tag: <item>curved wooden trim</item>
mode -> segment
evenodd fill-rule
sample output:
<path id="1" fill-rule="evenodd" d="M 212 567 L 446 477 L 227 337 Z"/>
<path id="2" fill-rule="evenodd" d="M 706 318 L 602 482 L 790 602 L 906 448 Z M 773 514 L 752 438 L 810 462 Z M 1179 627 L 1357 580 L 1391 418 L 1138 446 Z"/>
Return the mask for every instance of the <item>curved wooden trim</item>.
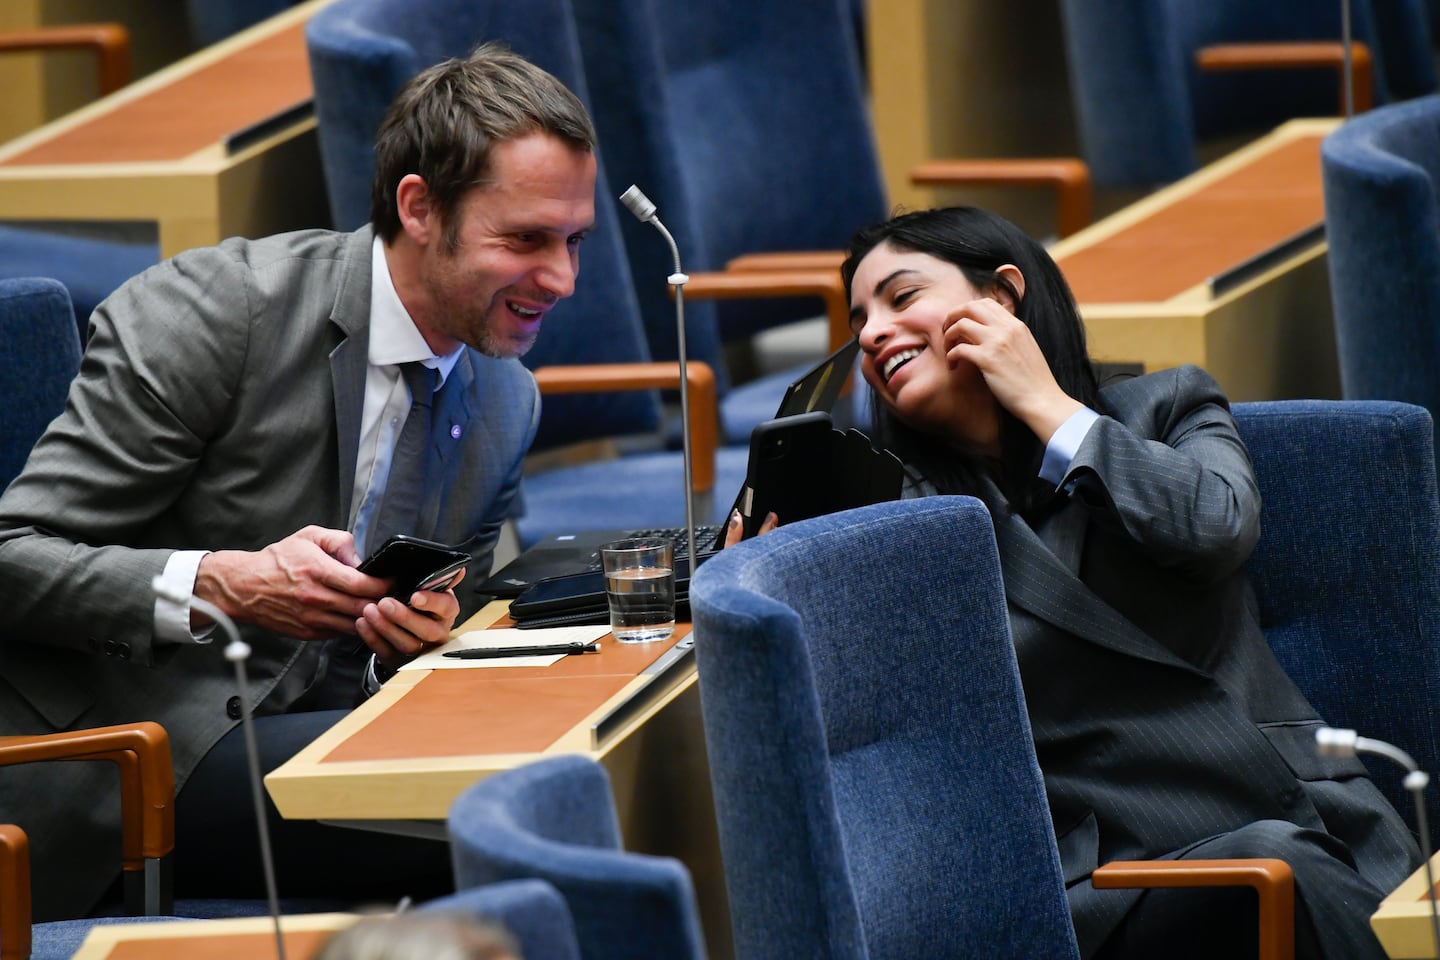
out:
<path id="1" fill-rule="evenodd" d="M 1058 236 L 1065 237 L 1089 225 L 1093 216 L 1093 188 L 1088 166 L 1078 158 L 1056 157 L 1049 158 L 950 159 L 934 160 L 917 165 L 910 171 L 910 181 L 916 185 L 945 187 L 989 185 L 1035 187 L 1049 187 L 1056 194 L 1056 228 Z"/>
<path id="2" fill-rule="evenodd" d="M 651 389 L 678 389 L 680 381 L 678 362 L 648 362 L 593 365 L 562 365 L 542 367 L 533 372 L 541 394 L 564 394 Z M 713 369 L 704 362 L 691 360 L 686 363 L 686 376 L 689 388 L 689 414 L 692 450 L 692 490 L 696 493 L 708 492 L 715 484 L 715 459 L 719 441 L 719 419 L 717 390 Z"/>
<path id="3" fill-rule="evenodd" d="M 142 722 L 33 736 L 0 736 L 0 766 L 55 760 L 106 760 L 116 763 L 120 772 L 122 801 L 122 844 L 126 870 L 140 870 L 146 858 L 163 858 L 174 848 L 174 776 L 168 734 L 158 723 Z"/>
<path id="4" fill-rule="evenodd" d="M 29 863 L 28 839 L 22 828 L 9 824 L 0 824 L 0 958 L 29 958 L 31 950 L 31 887 Z"/>
<path id="5" fill-rule="evenodd" d="M 96 57 L 98 90 L 100 97 L 113 92 L 128 84 L 131 76 L 131 46 L 129 34 L 123 25 L 116 23 L 88 23 L 84 24 L 60 25 L 21 30 L 0 31 L 0 52 L 28 52 L 64 49 L 87 49 Z"/>
<path id="6" fill-rule="evenodd" d="M 726 271 L 764 271 L 768 270 L 791 271 L 839 271 L 845 257 L 844 251 L 836 250 L 818 251 L 780 251 L 740 255 L 728 261 L 725 266 Z"/>
<path id="7" fill-rule="evenodd" d="M 843 282 L 837 270 L 820 269 L 816 270 L 763 270 L 707 272 L 690 275 L 684 287 L 686 296 L 701 299 L 749 299 L 767 297 L 816 297 L 822 300 L 828 320 L 830 351 L 838 349 L 853 338 L 849 326 L 849 305 Z"/>
<path id="8" fill-rule="evenodd" d="M 1218 44 L 1201 48 L 1195 53 L 1195 63 L 1200 70 L 1214 72 L 1240 70 L 1330 68 L 1335 69 L 1342 82 L 1339 113 L 1343 115 L 1345 111 L 1343 86 L 1344 66 L 1344 46 L 1341 42 L 1316 41 L 1308 42 Z M 1373 106 L 1371 54 L 1365 43 L 1351 42 L 1351 66 L 1355 113 L 1367 111 Z"/>
<path id="9" fill-rule="evenodd" d="M 1092 876 L 1092 885 L 1098 889 L 1133 888 L 1171 888 L 1221 886 L 1249 886 L 1256 891 L 1259 902 L 1259 960 L 1294 960 L 1294 909 L 1293 874 L 1289 865 L 1279 859 L 1240 859 L 1141 861 L 1112 861 L 1095 870 Z"/>

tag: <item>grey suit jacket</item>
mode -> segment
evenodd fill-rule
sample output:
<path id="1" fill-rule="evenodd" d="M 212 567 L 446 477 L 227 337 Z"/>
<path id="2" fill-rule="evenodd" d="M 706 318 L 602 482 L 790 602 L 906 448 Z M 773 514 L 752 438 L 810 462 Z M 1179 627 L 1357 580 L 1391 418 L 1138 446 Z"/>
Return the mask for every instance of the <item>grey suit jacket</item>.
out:
<path id="1" fill-rule="evenodd" d="M 1075 484 L 1070 503 L 1033 529 L 1011 511 L 993 486 L 982 492 L 994 517 L 1014 637 L 1040 766 L 1043 771 L 1082 954 L 1089 957 L 1139 895 L 1138 891 L 1094 891 L 1087 879 L 1097 865 L 1115 859 L 1147 859 L 1177 855 L 1198 841 L 1260 819 L 1280 819 L 1328 832 L 1348 845 L 1362 874 L 1381 886 L 1401 880 L 1415 863 L 1407 829 L 1354 760 L 1319 758 L 1312 738 L 1321 719 L 1277 663 L 1262 634 L 1243 566 L 1259 536 L 1260 501 L 1251 465 L 1218 385 L 1200 369 L 1189 366 L 1126 381 L 1101 392 L 1105 413 L 1082 442 L 1065 480 Z"/>
<path id="2" fill-rule="evenodd" d="M 20 476 L 0 500 L 0 607 L 6 612 L 0 645 L 0 733 L 39 732 L 147 719 L 159 721 L 171 734 L 178 789 L 201 756 L 235 724 L 226 703 L 235 694 L 233 672 L 218 644 L 178 646 L 154 642 L 152 581 L 175 549 L 258 549 L 310 524 L 347 529 L 367 364 L 372 234 L 367 227 L 353 234 L 309 231 L 191 251 L 154 267 L 116 292 L 95 312 L 89 344 L 62 416 L 49 427 Z M 539 418 L 539 395 L 531 374 L 515 360 L 494 360 L 467 349 L 437 398 L 436 416 L 450 419 L 455 437 L 434 453 L 443 474 L 428 490 L 417 535 L 461 545 L 475 557 L 465 585 L 483 582 Z M 38 868 L 36 909 L 41 916 L 85 907 L 114 875 L 115 790 L 97 764 L 51 764 L 19 776 L 0 777 L 0 815 L 30 830 Z M 253 700 L 264 700 L 293 666 L 305 643 L 247 628 Z M 84 880 L 62 891 L 45 884 L 46 864 L 57 857 L 81 866 Z M 462 591 L 462 617 L 476 608 L 474 595 Z"/>

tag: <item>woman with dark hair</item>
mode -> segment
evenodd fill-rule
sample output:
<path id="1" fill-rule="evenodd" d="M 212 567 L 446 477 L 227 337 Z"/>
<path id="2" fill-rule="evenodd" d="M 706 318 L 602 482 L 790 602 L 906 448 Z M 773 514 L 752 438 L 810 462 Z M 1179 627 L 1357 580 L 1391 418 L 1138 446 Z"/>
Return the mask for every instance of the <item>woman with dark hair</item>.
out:
<path id="1" fill-rule="evenodd" d="M 876 437 L 919 473 L 916 493 L 964 493 L 983 499 L 994 519 L 1015 644 L 1081 950 L 1084 957 L 1238 957 L 1254 954 L 1256 910 L 1249 890 L 1097 891 L 1088 882 L 1095 866 L 1114 859 L 1273 857 L 1289 862 L 1296 876 L 1297 957 L 1384 957 L 1367 923 L 1379 900 L 1419 865 L 1418 849 L 1404 824 L 1353 760 L 1321 759 L 1313 743 L 1320 717 L 1282 670 L 1264 641 L 1243 567 L 1259 535 L 1259 497 L 1249 459 L 1218 384 L 1198 367 L 1181 367 L 1098 387 L 1074 300 L 1056 265 L 1042 247 L 1004 219 L 969 207 L 905 214 L 857 233 L 843 268 L 864 377 L 873 391 Z"/>

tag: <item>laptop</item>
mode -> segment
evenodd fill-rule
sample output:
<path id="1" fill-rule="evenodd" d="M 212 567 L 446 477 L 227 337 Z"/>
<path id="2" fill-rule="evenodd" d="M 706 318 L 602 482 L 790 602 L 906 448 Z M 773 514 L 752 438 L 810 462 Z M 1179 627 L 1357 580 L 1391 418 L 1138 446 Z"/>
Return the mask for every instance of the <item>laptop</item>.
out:
<path id="1" fill-rule="evenodd" d="M 684 526 L 675 528 L 587 530 L 548 536 L 530 547 L 491 576 L 480 588 L 480 592 L 506 598 L 515 597 L 540 580 L 600 570 L 599 549 L 602 544 L 618 539 L 643 536 L 669 537 L 675 541 L 677 569 L 690 555 Z M 816 411 L 830 412 L 847 382 L 859 349 L 858 340 L 852 340 L 805 372 L 788 386 L 776 413 L 776 419 Z M 695 536 L 701 547 L 699 553 L 701 560 L 723 546 L 723 528 L 715 524 L 696 525 Z M 737 495 L 736 506 L 744 494 L 743 490 Z"/>

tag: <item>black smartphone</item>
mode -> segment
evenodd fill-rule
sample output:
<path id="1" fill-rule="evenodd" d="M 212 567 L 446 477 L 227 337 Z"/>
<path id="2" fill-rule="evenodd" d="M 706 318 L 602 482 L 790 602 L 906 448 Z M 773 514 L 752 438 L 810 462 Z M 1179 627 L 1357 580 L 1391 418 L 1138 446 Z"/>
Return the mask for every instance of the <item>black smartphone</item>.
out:
<path id="1" fill-rule="evenodd" d="M 752 430 L 746 483 L 739 500 L 744 539 L 754 536 L 768 513 L 774 511 L 782 524 L 808 518 L 823 512 L 823 496 L 829 485 L 844 481 L 831 473 L 833 459 L 832 448 L 841 435 L 833 427 L 828 413 L 816 411 L 762 422 Z"/>
<path id="2" fill-rule="evenodd" d="M 420 590 L 444 590 L 453 584 L 472 559 L 469 554 L 439 543 L 397 534 L 387 540 L 359 565 L 359 571 L 378 578 L 392 579 L 393 583 L 388 595 L 407 602 L 412 594 Z"/>

